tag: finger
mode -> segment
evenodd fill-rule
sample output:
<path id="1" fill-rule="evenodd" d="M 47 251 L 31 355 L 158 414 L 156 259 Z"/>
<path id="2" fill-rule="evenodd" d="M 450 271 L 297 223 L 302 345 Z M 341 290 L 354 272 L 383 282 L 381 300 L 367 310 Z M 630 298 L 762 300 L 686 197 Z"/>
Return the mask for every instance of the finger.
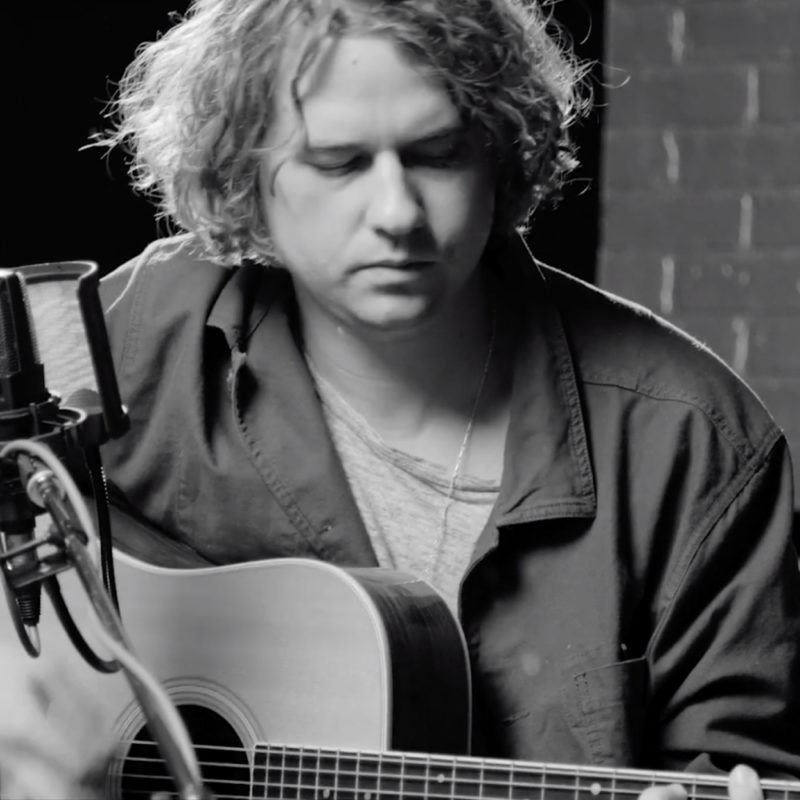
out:
<path id="1" fill-rule="evenodd" d="M 741 764 L 735 767 L 729 775 L 728 782 L 729 800 L 763 800 L 764 796 L 760 784 L 758 775 L 755 770 L 748 766 Z"/>
<path id="2" fill-rule="evenodd" d="M 667 785 L 647 787 L 639 796 L 639 800 L 687 800 L 688 794 L 684 786 L 676 783 Z"/>

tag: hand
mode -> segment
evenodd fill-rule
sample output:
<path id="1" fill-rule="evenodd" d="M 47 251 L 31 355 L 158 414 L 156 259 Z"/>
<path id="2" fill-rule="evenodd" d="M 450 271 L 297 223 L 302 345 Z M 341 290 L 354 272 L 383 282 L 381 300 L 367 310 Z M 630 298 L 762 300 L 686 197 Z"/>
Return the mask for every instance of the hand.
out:
<path id="1" fill-rule="evenodd" d="M 67 671 L 36 672 L 37 662 L 33 661 L 13 643 L 0 643 L 0 663 L 2 667 L 2 680 L 0 684 L 0 796 L 5 800 L 40 800 L 69 797 L 102 798 L 103 775 L 110 750 L 107 740 L 99 734 L 102 728 L 97 719 L 93 699 L 74 685 Z"/>
<path id="2" fill-rule="evenodd" d="M 753 769 L 745 765 L 739 764 L 728 775 L 728 795 L 730 800 L 764 800 L 763 792 L 761 788 L 758 775 Z M 666 786 L 650 787 L 640 794 L 639 800 L 687 800 L 688 793 L 685 787 L 679 784 L 671 784 Z"/>

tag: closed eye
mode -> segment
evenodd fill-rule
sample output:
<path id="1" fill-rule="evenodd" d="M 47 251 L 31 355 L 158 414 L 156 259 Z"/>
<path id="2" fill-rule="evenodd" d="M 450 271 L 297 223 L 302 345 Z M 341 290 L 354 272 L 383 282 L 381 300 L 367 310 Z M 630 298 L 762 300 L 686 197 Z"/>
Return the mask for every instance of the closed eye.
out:
<path id="1" fill-rule="evenodd" d="M 404 154 L 403 161 L 409 167 L 416 166 L 438 168 L 446 168 L 460 166 L 468 162 L 471 154 L 471 149 L 467 143 L 459 142 L 442 146 L 416 148 Z"/>
<path id="2" fill-rule="evenodd" d="M 321 173 L 329 175 L 344 175 L 361 171 L 367 168 L 371 162 L 371 158 L 364 154 L 346 155 L 332 155 L 311 155 L 306 157 L 304 161 L 316 170 Z"/>
<path id="3" fill-rule="evenodd" d="M 463 129 L 457 128 L 409 143 L 400 149 L 399 156 L 405 168 L 420 168 L 443 169 L 459 167 L 468 163 L 472 155 L 472 146 L 470 138 Z M 342 176 L 358 173 L 368 169 L 374 158 L 372 152 L 350 145 L 325 146 L 307 147 L 301 157 L 304 162 L 323 175 L 334 176 Z"/>

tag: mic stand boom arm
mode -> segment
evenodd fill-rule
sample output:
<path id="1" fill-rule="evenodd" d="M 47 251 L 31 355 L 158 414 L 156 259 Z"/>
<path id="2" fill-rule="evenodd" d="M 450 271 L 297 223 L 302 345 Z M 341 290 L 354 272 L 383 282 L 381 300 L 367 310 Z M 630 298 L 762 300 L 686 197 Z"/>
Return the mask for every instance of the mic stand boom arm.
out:
<path id="1" fill-rule="evenodd" d="M 32 501 L 47 510 L 59 534 L 55 537 L 50 536 L 49 541 L 59 547 L 76 571 L 99 623 L 98 633 L 121 667 L 142 709 L 174 781 L 181 800 L 213 800 L 213 796 L 203 784 L 194 752 L 183 722 L 165 691 L 136 658 L 113 602 L 105 588 L 89 551 L 92 544 L 88 532 L 78 525 L 63 498 L 64 489 L 70 495 L 69 486 L 71 478 L 47 449 L 25 440 L 9 442 L 0 452 L 4 456 L 12 449 L 27 450 L 46 463 L 51 469 L 39 469 L 32 474 L 27 482 L 27 490 Z M 90 527 L 90 520 L 84 517 L 83 527 Z"/>

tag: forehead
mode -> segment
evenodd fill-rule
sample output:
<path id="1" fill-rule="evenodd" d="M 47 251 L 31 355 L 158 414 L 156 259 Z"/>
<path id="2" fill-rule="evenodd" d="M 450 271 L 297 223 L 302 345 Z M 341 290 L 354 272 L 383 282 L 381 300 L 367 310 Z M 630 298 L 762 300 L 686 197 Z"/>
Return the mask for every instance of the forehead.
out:
<path id="1" fill-rule="evenodd" d="M 423 136 L 460 123 L 459 113 L 444 86 L 421 65 L 413 61 L 401 47 L 386 35 L 371 34 L 346 36 L 324 41 L 308 64 L 300 72 L 298 51 L 288 58 L 279 83 L 272 126 L 283 133 L 288 133 L 300 123 L 310 141 L 320 139 L 381 144 Z"/>

